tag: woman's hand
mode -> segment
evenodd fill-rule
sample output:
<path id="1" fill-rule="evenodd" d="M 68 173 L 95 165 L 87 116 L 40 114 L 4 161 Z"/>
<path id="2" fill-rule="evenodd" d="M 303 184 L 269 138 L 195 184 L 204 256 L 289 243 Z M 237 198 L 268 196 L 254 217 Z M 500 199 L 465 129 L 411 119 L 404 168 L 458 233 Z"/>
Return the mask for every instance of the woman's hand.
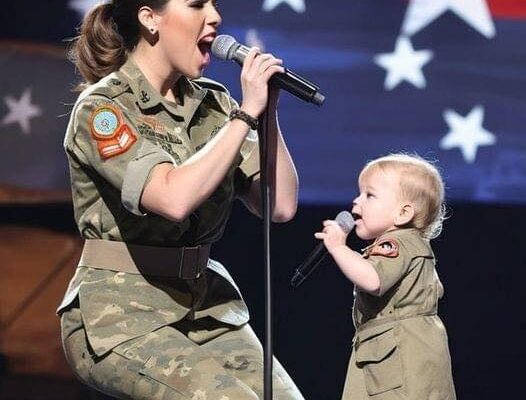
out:
<path id="1" fill-rule="evenodd" d="M 338 223 L 333 220 L 327 220 L 323 222 L 323 228 L 322 232 L 315 233 L 315 237 L 323 241 L 327 249 L 331 253 L 335 249 L 341 246 L 346 246 L 346 239 L 349 233 L 345 233 Z"/>
<path id="2" fill-rule="evenodd" d="M 275 109 L 277 104 L 278 97 L 277 88 L 273 89 L 269 100 L 269 87 L 268 80 L 276 73 L 285 71 L 282 65 L 283 61 L 274 57 L 272 54 L 261 54 L 258 48 L 252 47 L 245 59 L 241 73 L 241 85 L 243 96 L 243 100 L 241 105 L 241 109 L 250 115 L 256 118 L 262 113 L 267 105 L 267 101 L 271 100 L 270 106 Z"/>

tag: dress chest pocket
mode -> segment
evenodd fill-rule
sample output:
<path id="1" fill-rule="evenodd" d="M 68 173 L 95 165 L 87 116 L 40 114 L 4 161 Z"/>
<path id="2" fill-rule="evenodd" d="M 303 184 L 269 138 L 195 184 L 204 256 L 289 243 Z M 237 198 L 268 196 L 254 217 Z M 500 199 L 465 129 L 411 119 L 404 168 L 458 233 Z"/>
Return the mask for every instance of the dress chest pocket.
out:
<path id="1" fill-rule="evenodd" d="M 381 329 L 372 329 L 358 334 L 357 340 L 355 344 L 356 358 L 357 367 L 363 371 L 366 389 L 369 395 L 375 395 L 403 386 L 403 374 L 401 358 L 398 339 L 395 335 L 394 326 Z"/>
<path id="2" fill-rule="evenodd" d="M 182 139 L 182 135 L 186 134 L 181 127 L 175 127 L 169 129 L 152 117 L 141 117 L 137 122 L 137 127 L 141 135 L 162 148 L 165 151 L 172 156 L 177 164 L 179 164 L 183 162 L 191 156 L 191 152 L 187 144 Z"/>

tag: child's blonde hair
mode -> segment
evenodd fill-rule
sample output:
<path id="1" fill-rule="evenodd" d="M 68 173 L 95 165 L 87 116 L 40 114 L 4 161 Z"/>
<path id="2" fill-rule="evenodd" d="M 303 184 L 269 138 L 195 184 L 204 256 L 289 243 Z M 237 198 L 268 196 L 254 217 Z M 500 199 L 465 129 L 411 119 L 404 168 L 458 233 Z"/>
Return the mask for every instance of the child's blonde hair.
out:
<path id="1" fill-rule="evenodd" d="M 445 190 L 443 181 L 439 171 L 432 163 L 417 155 L 412 155 L 400 153 L 385 156 L 368 162 L 360 174 L 360 179 L 365 175 L 377 169 L 385 171 L 388 170 L 398 172 L 400 176 L 400 186 L 402 199 L 410 201 L 413 204 L 415 213 L 413 218 L 409 225 L 421 231 L 425 238 L 432 239 L 438 237 L 442 230 L 443 221 L 446 217 L 445 213 L 444 194 Z"/>

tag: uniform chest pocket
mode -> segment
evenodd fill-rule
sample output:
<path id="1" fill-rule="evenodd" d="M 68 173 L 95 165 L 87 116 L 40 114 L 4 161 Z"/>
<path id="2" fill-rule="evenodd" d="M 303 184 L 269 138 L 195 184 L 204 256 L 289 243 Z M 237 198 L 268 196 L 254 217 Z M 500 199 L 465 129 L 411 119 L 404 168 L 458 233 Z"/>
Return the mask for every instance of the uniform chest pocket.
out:
<path id="1" fill-rule="evenodd" d="M 366 389 L 369 395 L 375 395 L 403 386 L 403 373 L 399 346 L 397 338 L 394 333 L 394 328 L 391 327 L 386 330 L 381 330 L 375 329 L 358 335 L 358 340 L 355 346 L 357 367 L 363 371 Z"/>
<path id="2" fill-rule="evenodd" d="M 153 122 L 149 120 L 150 123 L 141 122 L 137 124 L 137 127 L 142 136 L 146 137 L 149 140 L 160 147 L 174 158 L 176 164 L 180 164 L 191 156 L 191 152 L 180 136 L 186 133 L 182 133 L 182 129 L 177 127 L 170 134 L 165 127 L 157 122 Z"/>

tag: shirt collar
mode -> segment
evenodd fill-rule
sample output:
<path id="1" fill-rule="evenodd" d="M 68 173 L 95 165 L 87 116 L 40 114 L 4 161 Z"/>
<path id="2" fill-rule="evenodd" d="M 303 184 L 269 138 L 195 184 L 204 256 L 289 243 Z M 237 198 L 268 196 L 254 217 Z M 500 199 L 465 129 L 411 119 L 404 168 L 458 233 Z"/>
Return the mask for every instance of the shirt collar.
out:
<path id="1" fill-rule="evenodd" d="M 120 70 L 127 75 L 129 79 L 131 88 L 137 99 L 138 106 L 144 111 L 148 110 L 161 105 L 169 112 L 176 116 L 184 118 L 185 126 L 189 123 L 201 103 L 207 94 L 208 90 L 193 83 L 183 76 L 177 81 L 177 91 L 180 95 L 180 104 L 166 100 L 149 82 L 136 64 L 130 55 L 125 63 Z"/>
<path id="2" fill-rule="evenodd" d="M 419 231 L 415 228 L 393 228 L 386 231 L 379 236 L 370 244 L 366 247 L 361 249 L 361 251 L 363 254 L 367 253 L 370 249 L 377 245 L 377 244 L 387 236 L 397 236 L 406 232 L 417 231 Z"/>

